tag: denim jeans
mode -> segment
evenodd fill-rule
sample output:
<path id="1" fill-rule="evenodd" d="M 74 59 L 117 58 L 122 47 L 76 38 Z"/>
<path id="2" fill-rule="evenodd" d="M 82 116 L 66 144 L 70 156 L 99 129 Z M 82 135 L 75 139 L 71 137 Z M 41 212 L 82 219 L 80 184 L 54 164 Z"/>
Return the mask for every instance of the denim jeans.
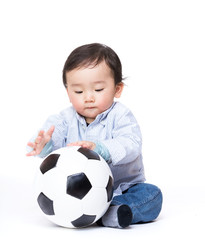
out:
<path id="1" fill-rule="evenodd" d="M 127 190 L 121 195 L 115 196 L 112 201 L 111 205 L 120 205 L 125 204 L 129 206 L 131 208 L 133 216 L 132 224 L 144 222 L 148 222 L 152 221 L 157 218 L 161 210 L 162 206 L 162 195 L 161 190 L 157 187 L 151 184 L 144 183 L 140 183 L 133 186 Z"/>

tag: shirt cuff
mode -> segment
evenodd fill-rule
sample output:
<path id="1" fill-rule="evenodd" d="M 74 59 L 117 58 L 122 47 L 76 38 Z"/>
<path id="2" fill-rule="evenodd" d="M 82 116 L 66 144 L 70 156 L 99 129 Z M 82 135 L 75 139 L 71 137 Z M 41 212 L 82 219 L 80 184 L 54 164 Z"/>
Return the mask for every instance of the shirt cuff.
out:
<path id="1" fill-rule="evenodd" d="M 94 151 L 100 155 L 106 162 L 108 162 L 112 159 L 111 158 L 110 154 L 108 150 L 105 146 L 105 145 L 100 142 L 96 142 L 96 144 L 95 142 L 96 146 L 94 150 Z"/>
<path id="2" fill-rule="evenodd" d="M 52 140 L 50 140 L 44 147 L 40 154 L 38 155 L 37 156 L 37 157 L 44 158 L 45 157 L 52 152 Z"/>

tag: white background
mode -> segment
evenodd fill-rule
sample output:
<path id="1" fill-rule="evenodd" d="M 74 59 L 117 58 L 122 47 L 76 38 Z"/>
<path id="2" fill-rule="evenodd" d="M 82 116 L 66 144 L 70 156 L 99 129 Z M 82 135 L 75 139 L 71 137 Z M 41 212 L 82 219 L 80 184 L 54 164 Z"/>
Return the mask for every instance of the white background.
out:
<path id="1" fill-rule="evenodd" d="M 205 117 L 204 110 L 205 96 L 204 92 L 205 72 L 205 1 L 194 0 L 150 1 L 123 0 L 83 1 L 43 0 L 28 1 L 0 0 L 0 114 L 0 144 L 1 148 L 0 167 L 0 222 L 4 223 L 0 228 L 0 236 L 2 230 L 6 240 L 19 235 L 26 223 L 26 228 L 40 236 L 40 232 L 54 236 L 56 232 L 62 236 L 77 233 L 69 230 L 54 228 L 42 220 L 40 213 L 35 209 L 31 189 L 36 163 L 34 159 L 25 157 L 25 149 L 27 141 L 38 130 L 49 115 L 56 113 L 67 107 L 69 103 L 62 81 L 62 71 L 65 60 L 73 49 L 81 45 L 94 42 L 104 43 L 115 50 L 122 62 L 126 86 L 121 101 L 133 111 L 141 127 L 143 138 L 143 151 L 147 182 L 155 184 L 162 188 L 164 195 L 164 208 L 160 218 L 156 225 L 141 225 L 133 228 L 125 234 L 139 234 L 142 239 L 149 235 L 164 239 L 163 229 L 172 233 L 175 228 L 179 233 L 184 225 L 185 232 L 181 231 L 181 235 L 193 236 L 200 231 L 200 219 L 205 213 L 205 177 L 204 173 L 205 149 Z M 182 206 L 184 210 L 183 214 L 179 216 L 179 210 Z M 124 236 L 116 230 L 117 238 Z M 185 228 L 184 221 L 192 225 Z M 37 216 L 33 220 L 29 220 L 33 215 Z M 98 234 L 96 229 L 89 230 Z M 112 230 L 101 230 L 101 233 Z M 20 226 L 15 228 L 17 221 Z M 85 234 L 90 234 L 88 229 Z"/>

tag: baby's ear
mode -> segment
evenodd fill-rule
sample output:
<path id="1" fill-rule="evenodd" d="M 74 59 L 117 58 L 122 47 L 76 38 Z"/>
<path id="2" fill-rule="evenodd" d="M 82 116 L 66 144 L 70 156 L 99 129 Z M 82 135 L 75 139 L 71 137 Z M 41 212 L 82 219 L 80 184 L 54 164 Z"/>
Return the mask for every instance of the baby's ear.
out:
<path id="1" fill-rule="evenodd" d="M 122 83 L 118 83 L 116 86 L 115 98 L 120 98 L 121 95 L 124 88 L 124 83 L 120 82 Z"/>

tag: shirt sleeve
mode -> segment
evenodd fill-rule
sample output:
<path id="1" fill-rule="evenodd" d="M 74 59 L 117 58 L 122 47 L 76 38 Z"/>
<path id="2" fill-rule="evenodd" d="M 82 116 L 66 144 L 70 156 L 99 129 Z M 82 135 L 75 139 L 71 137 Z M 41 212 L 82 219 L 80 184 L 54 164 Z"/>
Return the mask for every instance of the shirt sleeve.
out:
<path id="1" fill-rule="evenodd" d="M 122 113 L 120 113 L 116 114 L 116 117 L 113 124 L 112 137 L 112 139 L 110 139 L 102 141 L 102 142 L 105 146 L 109 152 L 111 157 L 111 161 L 113 165 L 125 164 L 134 161 L 141 153 L 142 143 L 141 132 L 138 124 L 135 118 L 129 109 L 128 109 Z"/>

